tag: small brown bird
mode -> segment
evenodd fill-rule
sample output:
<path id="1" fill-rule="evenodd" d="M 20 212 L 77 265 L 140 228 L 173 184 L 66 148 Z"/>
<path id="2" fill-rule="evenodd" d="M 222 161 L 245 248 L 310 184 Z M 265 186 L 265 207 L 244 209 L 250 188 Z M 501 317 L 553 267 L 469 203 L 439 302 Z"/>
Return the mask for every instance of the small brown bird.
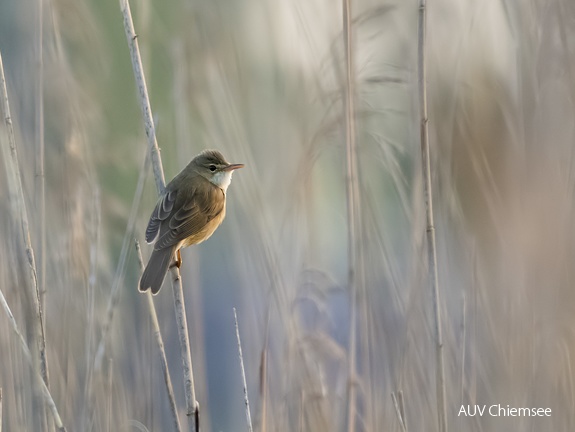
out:
<path id="1" fill-rule="evenodd" d="M 151 243 L 156 239 L 152 254 L 140 280 L 139 289 L 142 293 L 151 288 L 152 294 L 157 294 L 161 287 L 166 274 L 172 262 L 179 268 L 181 264 L 180 248 L 200 243 L 208 239 L 222 222 L 225 216 L 226 192 L 231 180 L 233 171 L 244 166 L 243 164 L 229 164 L 221 153 L 215 150 L 205 150 L 198 155 L 167 185 L 150 218 L 146 231 L 146 242 Z"/>

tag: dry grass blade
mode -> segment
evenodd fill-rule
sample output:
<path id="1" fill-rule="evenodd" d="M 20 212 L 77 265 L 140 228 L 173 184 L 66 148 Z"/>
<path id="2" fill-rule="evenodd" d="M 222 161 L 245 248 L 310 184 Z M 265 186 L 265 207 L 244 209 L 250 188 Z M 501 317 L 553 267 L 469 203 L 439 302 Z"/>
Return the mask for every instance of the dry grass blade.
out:
<path id="1" fill-rule="evenodd" d="M 396 392 L 392 392 L 391 394 L 396 414 L 401 427 L 402 432 L 407 432 L 404 416 L 402 412 L 401 406 L 395 393 Z"/>
<path id="2" fill-rule="evenodd" d="M 446 398 L 443 351 L 443 340 L 441 322 L 441 302 L 438 278 L 437 257 L 433 211 L 430 156 L 428 126 L 426 75 L 425 51 L 426 11 L 426 0 L 420 0 L 419 5 L 418 34 L 418 74 L 420 113 L 420 133 L 425 202 L 429 285 L 431 289 L 434 315 L 434 330 L 436 341 L 436 377 L 437 411 L 439 426 L 439 432 L 447 432 Z"/>
<path id="3" fill-rule="evenodd" d="M 249 432 L 253 432 L 253 427 L 252 425 L 248 394 L 246 377 L 245 372 L 243 356 L 242 352 L 238 321 L 237 316 L 236 310 L 237 309 L 233 308 L 234 315 L 236 336 L 238 345 L 238 351 L 240 363 L 242 377 L 244 396 L 245 410 L 247 425 Z"/>
<path id="4" fill-rule="evenodd" d="M 0 302 L 9 320 L 13 331 L 16 335 L 20 343 L 23 352 L 26 359 L 32 368 L 35 380 L 39 386 L 45 400 L 46 404 L 52 413 L 56 425 L 60 431 L 65 432 L 65 427 L 64 427 L 55 403 L 50 392 L 43 379 L 43 378 L 34 366 L 33 363 L 32 355 L 24 338 L 18 327 L 16 321 L 6 300 L 2 291 L 0 289 Z"/>

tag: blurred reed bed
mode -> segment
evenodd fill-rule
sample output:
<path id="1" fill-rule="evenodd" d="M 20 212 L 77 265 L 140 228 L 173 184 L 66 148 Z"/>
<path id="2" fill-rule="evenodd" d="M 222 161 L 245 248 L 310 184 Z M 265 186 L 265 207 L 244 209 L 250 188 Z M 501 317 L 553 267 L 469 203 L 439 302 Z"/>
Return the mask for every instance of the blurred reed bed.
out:
<path id="1" fill-rule="evenodd" d="M 362 262 L 354 314 L 350 310 L 346 200 L 344 105 L 345 62 L 341 6 L 323 1 L 289 2 L 170 2 L 168 8 L 143 0 L 132 4 L 166 175 L 169 180 L 202 148 L 218 148 L 232 160 L 247 164 L 230 185 L 227 220 L 209 242 L 185 251 L 183 272 L 197 397 L 202 410 L 202 431 L 245 430 L 244 403 L 232 307 L 237 309 L 252 420 L 257 431 L 329 431 L 434 430 L 437 426 L 433 316 L 426 266 L 425 217 L 419 144 L 417 77 L 417 2 L 352 1 L 358 206 L 356 239 Z M 575 5 L 568 1 L 507 3 L 438 0 L 428 3 L 427 50 L 430 144 L 444 344 L 448 426 L 457 431 L 538 430 L 571 431 L 575 425 L 573 361 L 575 296 L 572 289 L 575 242 L 573 222 L 574 160 Z M 145 297 L 136 292 L 140 264 L 130 246 L 101 364 L 94 361 L 146 146 L 118 4 L 60 1 L 43 3 L 42 68 L 38 67 L 37 3 L 0 3 L 0 39 L 36 260 L 45 260 L 45 326 L 50 388 L 68 431 L 171 430 L 173 425 Z M 3 431 L 35 430 L 40 416 L 31 385 L 33 377 L 3 312 L 0 329 L 0 378 Z M 11 219 L 7 181 L 0 182 L 0 286 L 24 334 L 30 334 L 33 323 L 24 291 L 25 263 L 18 260 L 16 221 Z M 181 420 L 186 422 L 178 343 L 170 289 L 154 298 Z M 552 418 L 458 418 L 461 403 L 552 407 Z M 149 173 L 133 233 L 139 241 L 156 196 Z M 38 145 L 44 123 L 45 229 L 42 234 Z M 356 319 L 355 373 L 349 378 L 351 316 Z M 356 391 L 355 421 L 347 419 L 349 385 Z M 38 114 L 38 79 L 43 83 L 43 114 Z M 4 123 L 0 129 L 0 145 L 7 144 Z M 6 179 L 5 164 L 0 164 L 0 178 Z"/>

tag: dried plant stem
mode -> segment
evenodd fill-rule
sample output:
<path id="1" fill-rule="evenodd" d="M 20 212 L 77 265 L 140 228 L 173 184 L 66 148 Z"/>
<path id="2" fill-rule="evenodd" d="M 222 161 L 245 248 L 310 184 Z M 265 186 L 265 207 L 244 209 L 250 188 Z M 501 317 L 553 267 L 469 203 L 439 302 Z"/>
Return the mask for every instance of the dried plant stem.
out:
<path id="1" fill-rule="evenodd" d="M 108 373 L 106 385 L 107 385 L 107 393 L 108 397 L 107 400 L 108 404 L 107 409 L 108 416 L 107 420 L 107 432 L 111 432 L 113 430 L 112 426 L 114 422 L 113 417 L 113 398 L 114 394 L 113 389 L 113 376 L 114 378 L 113 369 L 113 361 L 111 357 L 108 362 Z"/>
<path id="2" fill-rule="evenodd" d="M 346 176 L 347 219 L 348 227 L 348 287 L 350 298 L 350 333 L 348 370 L 347 407 L 347 432 L 355 431 L 356 411 L 356 324 L 357 300 L 357 204 L 358 195 L 356 165 L 355 107 L 354 70 L 352 43 L 351 0 L 343 0 L 342 4 L 343 10 L 343 32 L 345 59 L 345 89 L 344 94 L 345 112 Z"/>
<path id="3" fill-rule="evenodd" d="M 196 432 L 200 432 L 199 405 L 196 398 L 191 356 L 186 315 L 183 292 L 182 283 L 179 270 L 175 266 L 171 272 L 174 303 L 181 355 L 184 378 L 184 387 L 187 407 L 186 414 L 190 418 L 189 425 L 189 429 Z"/>
<path id="4" fill-rule="evenodd" d="M 171 410 L 174 422 L 174 429 L 179 432 L 181 431 L 181 427 L 177 411 L 177 407 L 176 403 L 170 374 L 162 337 L 158 320 L 155 306 L 151 292 L 147 291 L 145 294 L 147 301 L 148 310 L 151 318 L 156 342 L 158 346 L 163 374 L 168 396 L 170 408 Z M 142 257 L 139 241 L 136 240 L 135 243 L 138 259 L 142 273 L 143 273 L 145 267 Z"/>
<path id="5" fill-rule="evenodd" d="M 35 201 L 38 221 L 39 233 L 39 267 L 38 282 L 40 294 L 40 304 L 44 310 L 45 298 L 46 244 L 45 198 L 45 175 L 44 171 L 45 159 L 44 122 L 43 73 L 44 75 L 43 54 L 43 0 L 38 0 L 37 35 L 37 60 L 36 103 L 36 138 L 35 136 L 37 151 L 35 161 Z"/>
<path id="6" fill-rule="evenodd" d="M 164 174 L 155 132 L 155 128 L 138 45 L 137 36 L 135 32 L 128 0 L 119 0 L 123 16 L 125 32 L 129 46 L 133 69 L 136 81 L 149 148 L 156 185 L 159 194 L 163 193 L 165 186 Z M 194 418 L 189 423 L 190 430 L 199 432 L 199 405 L 196 399 L 191 356 L 183 291 L 179 269 L 175 265 L 171 270 L 174 302 L 184 377 L 186 404 L 186 414 Z"/>
<path id="7" fill-rule="evenodd" d="M 2 432 L 2 389 L 0 386 L 0 432 Z"/>
<path id="8" fill-rule="evenodd" d="M 2 58 L 0 53 L 0 89 L 4 114 L 4 119 L 8 134 L 8 142 L 10 149 L 9 153 L 4 145 L 0 146 L 6 168 L 8 179 L 9 198 L 11 205 L 12 217 L 15 222 L 20 221 L 19 235 L 22 243 L 18 249 L 21 261 L 27 269 L 26 287 L 35 315 L 33 330 L 35 344 L 39 358 L 39 370 L 45 384 L 48 385 L 48 376 L 43 318 L 43 312 L 40 301 L 36 265 L 30 235 L 28 217 L 22 185 L 14 132 L 11 115 Z"/>
<path id="9" fill-rule="evenodd" d="M 249 404 L 248 391 L 243 358 L 241 344 L 238 321 L 237 316 L 236 310 L 237 309 L 233 308 L 234 317 L 236 334 L 238 345 L 238 349 L 243 385 L 244 394 L 245 410 L 247 425 L 249 432 L 253 432 L 253 429 Z"/>
<path id="10" fill-rule="evenodd" d="M 398 418 L 401 428 L 402 432 L 407 432 L 407 430 L 403 412 L 402 413 L 401 405 L 394 391 L 391 394 L 396 414 Z"/>
<path id="11" fill-rule="evenodd" d="M 439 432 L 447 432 L 446 396 L 444 370 L 443 347 L 443 340 L 441 322 L 441 302 L 438 278 L 436 245 L 433 212 L 430 156 L 428 126 L 425 50 L 426 12 L 426 0 L 419 0 L 418 37 L 418 77 L 420 104 L 420 132 L 425 201 L 428 265 L 428 274 L 432 296 L 434 316 L 434 329 L 436 341 L 436 377 L 437 411 L 439 426 Z"/>
<path id="12" fill-rule="evenodd" d="M 260 432 L 267 432 L 267 409 L 268 381 L 268 360 L 269 338 L 270 329 L 271 307 L 270 302 L 268 301 L 264 343 L 261 351 L 260 360 L 260 391 L 261 399 Z"/>
<path id="13" fill-rule="evenodd" d="M 46 404 L 52 413 L 55 423 L 59 430 L 65 432 L 65 427 L 64 427 L 55 403 L 47 386 L 46 385 L 42 376 L 34 366 L 32 355 L 20 330 L 2 291 L 0 289 L 0 303 L 8 318 L 13 331 L 16 335 L 20 343 L 24 356 L 31 366 L 35 380 L 39 386 Z"/>
<path id="14" fill-rule="evenodd" d="M 400 390 L 398 392 L 398 398 L 400 413 L 402 417 L 403 425 L 406 432 L 408 431 L 408 427 L 406 414 L 405 407 L 405 402 L 403 392 L 404 391 Z"/>
<path id="15" fill-rule="evenodd" d="M 37 279 L 40 309 L 45 311 L 46 279 L 46 229 L 45 206 L 45 175 L 44 171 L 45 159 L 44 126 L 44 108 L 43 85 L 44 66 L 43 61 L 43 0 L 37 0 L 36 54 L 36 62 L 37 68 L 36 72 L 35 121 L 35 143 L 36 147 L 35 158 L 34 199 L 35 207 L 36 229 L 35 234 L 37 243 L 38 259 L 38 272 Z M 42 424 L 43 430 L 53 430 L 53 425 L 48 426 L 43 423 L 47 421 L 43 407 L 38 407 L 38 414 Z M 49 370 L 46 364 L 45 381 L 49 386 Z M 42 325 L 45 329 L 45 315 L 42 313 Z"/>
<path id="16" fill-rule="evenodd" d="M 134 73 L 143 117 L 145 130 L 152 160 L 152 167 L 157 189 L 159 194 L 163 193 L 165 186 L 165 179 L 158 145 L 155 132 L 155 125 L 153 119 L 142 63 L 139 51 L 138 42 L 133 23 L 130 7 L 128 0 L 120 0 L 120 6 L 123 16 L 125 33 L 128 41 L 132 63 Z"/>
<path id="17" fill-rule="evenodd" d="M 260 366 L 260 383 L 261 405 L 260 432 L 267 432 L 267 395 L 268 391 L 267 372 L 267 364 L 268 360 L 267 349 L 267 345 L 261 349 Z"/>

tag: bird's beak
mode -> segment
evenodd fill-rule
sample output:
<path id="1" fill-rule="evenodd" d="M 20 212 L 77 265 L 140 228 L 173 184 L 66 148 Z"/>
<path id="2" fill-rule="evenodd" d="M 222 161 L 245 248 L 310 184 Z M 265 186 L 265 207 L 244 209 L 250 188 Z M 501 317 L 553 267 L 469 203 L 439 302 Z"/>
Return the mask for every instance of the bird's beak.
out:
<path id="1" fill-rule="evenodd" d="M 222 167 L 222 171 L 231 171 L 244 167 L 244 164 L 230 164 L 223 168 Z"/>

